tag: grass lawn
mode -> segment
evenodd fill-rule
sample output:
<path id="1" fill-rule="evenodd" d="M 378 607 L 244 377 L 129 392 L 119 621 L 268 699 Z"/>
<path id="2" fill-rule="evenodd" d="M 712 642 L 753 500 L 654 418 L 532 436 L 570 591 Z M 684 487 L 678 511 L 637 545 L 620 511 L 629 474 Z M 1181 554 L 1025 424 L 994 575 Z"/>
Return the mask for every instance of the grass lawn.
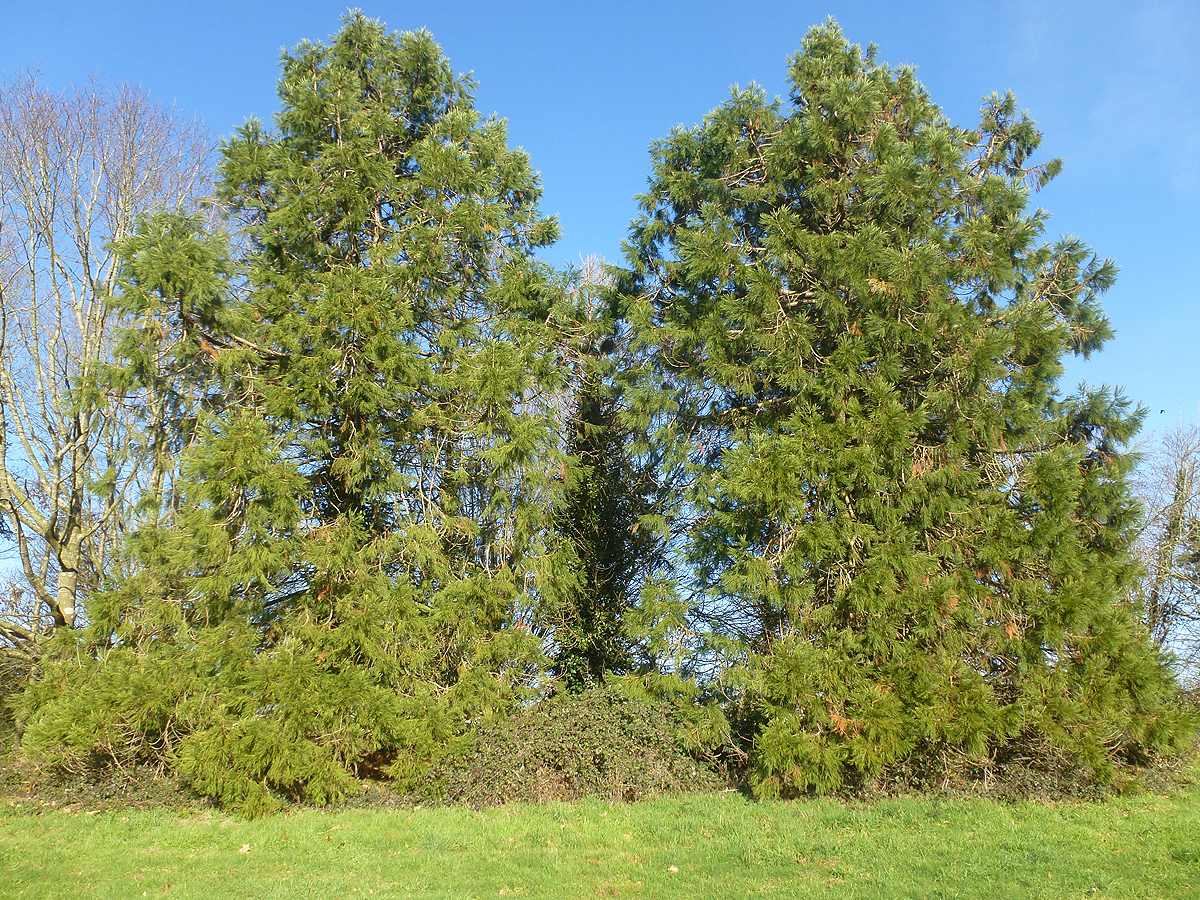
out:
<path id="1" fill-rule="evenodd" d="M 1200 785 L 1189 790 L 1167 797 L 1150 794 L 1095 803 L 1005 804 L 983 800 L 893 799 L 855 806 L 830 800 L 756 804 L 734 793 L 658 799 L 624 807 L 598 802 L 476 811 L 465 809 L 298 811 L 251 822 L 210 810 L 37 810 L 6 800 L 0 810 L 0 898 L 258 898 L 559 897 L 696 898 L 770 897 L 905 898 L 1200 898 Z"/>

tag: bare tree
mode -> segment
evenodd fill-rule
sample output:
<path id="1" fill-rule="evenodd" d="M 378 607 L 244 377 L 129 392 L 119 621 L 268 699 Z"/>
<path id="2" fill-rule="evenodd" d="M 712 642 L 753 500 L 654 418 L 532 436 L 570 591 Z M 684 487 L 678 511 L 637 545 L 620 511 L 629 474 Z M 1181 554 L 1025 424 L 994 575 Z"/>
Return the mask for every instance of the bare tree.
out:
<path id="1" fill-rule="evenodd" d="M 213 144 L 205 128 L 132 86 L 91 83 L 84 88 L 53 92 L 40 85 L 37 75 L 23 75 L 0 85 L 0 518 L 15 547 L 21 578 L 8 592 L 7 609 L 0 612 L 0 651 L 29 655 L 46 629 L 76 626 L 87 591 L 92 588 L 120 533 L 119 513 L 138 477 L 120 451 L 129 442 L 131 421 L 116 398 L 104 391 L 102 373 L 110 354 L 113 317 L 106 302 L 114 283 L 112 243 L 129 234 L 139 215 L 153 207 L 188 205 L 206 188 Z"/>
<path id="2" fill-rule="evenodd" d="M 1137 545 L 1147 574 L 1138 589 L 1145 624 L 1159 645 L 1178 654 L 1185 680 L 1192 681 L 1200 677 L 1200 426 L 1181 425 L 1163 435 L 1159 445 L 1149 453 L 1139 473 L 1136 486 L 1144 507 L 1145 523 Z"/>

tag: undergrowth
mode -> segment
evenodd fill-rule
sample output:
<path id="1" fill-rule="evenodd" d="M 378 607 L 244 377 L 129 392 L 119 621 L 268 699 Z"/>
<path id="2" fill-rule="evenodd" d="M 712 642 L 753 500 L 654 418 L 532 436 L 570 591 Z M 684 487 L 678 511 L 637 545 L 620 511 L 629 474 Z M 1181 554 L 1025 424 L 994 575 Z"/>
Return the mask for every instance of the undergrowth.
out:
<path id="1" fill-rule="evenodd" d="M 436 762 L 413 787 L 420 795 L 478 807 L 497 806 L 514 802 L 570 801 L 590 797 L 626 802 L 663 794 L 715 789 L 722 782 L 707 760 L 681 749 L 680 733 L 686 724 L 667 706 L 637 699 L 610 688 L 563 695 L 514 716 L 482 727 L 463 751 Z"/>

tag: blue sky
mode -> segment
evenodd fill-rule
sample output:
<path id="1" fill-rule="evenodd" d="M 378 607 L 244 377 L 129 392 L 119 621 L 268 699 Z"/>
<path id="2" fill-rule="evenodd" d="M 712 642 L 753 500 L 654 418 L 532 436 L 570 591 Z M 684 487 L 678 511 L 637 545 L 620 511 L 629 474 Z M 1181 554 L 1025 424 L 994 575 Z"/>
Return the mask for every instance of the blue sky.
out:
<path id="1" fill-rule="evenodd" d="M 731 84 L 760 83 L 772 94 L 786 93 L 785 60 L 810 26 L 833 14 L 853 41 L 878 44 L 883 61 L 913 64 L 933 97 L 956 123 L 973 123 L 982 96 L 1011 88 L 1044 130 L 1043 157 L 1062 156 L 1067 168 L 1036 200 L 1052 213 L 1050 236 L 1076 233 L 1123 268 L 1104 304 L 1118 335 L 1092 362 L 1071 365 L 1067 380 L 1115 383 L 1150 408 L 1149 430 L 1196 419 L 1200 404 L 1200 219 L 1200 3 L 1190 0 L 1155 2 L 802 2 L 418 3 L 367 1 L 361 7 L 396 30 L 430 28 L 457 69 L 476 74 L 478 108 L 508 118 L 511 142 L 528 150 L 545 183 L 543 210 L 559 215 L 565 236 L 551 254 L 559 262 L 597 253 L 614 261 L 649 172 L 648 144 L 678 124 L 692 124 L 724 99 Z M 47 85 L 58 87 L 96 75 L 139 83 L 155 96 L 203 119 L 219 134 L 227 134 L 250 116 L 271 117 L 279 50 L 304 38 L 323 39 L 336 30 L 345 6 L 336 2 L 176 2 L 0 0 L 0 74 L 39 68 Z"/>

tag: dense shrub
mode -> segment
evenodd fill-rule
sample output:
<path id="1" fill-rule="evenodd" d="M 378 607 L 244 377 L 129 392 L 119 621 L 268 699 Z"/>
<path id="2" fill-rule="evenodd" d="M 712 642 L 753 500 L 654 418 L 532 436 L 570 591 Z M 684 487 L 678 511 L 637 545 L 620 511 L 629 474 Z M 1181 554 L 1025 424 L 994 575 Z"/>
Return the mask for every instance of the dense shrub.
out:
<path id="1" fill-rule="evenodd" d="M 485 725 L 462 751 L 435 764 L 421 781 L 420 789 L 444 800 L 479 806 L 491 806 L 514 802 L 567 801 L 589 796 L 629 802 L 656 794 L 716 788 L 720 780 L 711 765 L 696 748 L 689 752 L 688 721 L 680 710 L 668 704 L 633 698 L 613 686 L 555 697 L 514 716 Z"/>
<path id="2" fill-rule="evenodd" d="M 34 667 L 31 662 L 21 659 L 0 656 L 0 754 L 7 752 L 10 746 L 19 741 L 24 723 L 24 716 L 20 710 L 20 697 L 34 674 Z"/>

